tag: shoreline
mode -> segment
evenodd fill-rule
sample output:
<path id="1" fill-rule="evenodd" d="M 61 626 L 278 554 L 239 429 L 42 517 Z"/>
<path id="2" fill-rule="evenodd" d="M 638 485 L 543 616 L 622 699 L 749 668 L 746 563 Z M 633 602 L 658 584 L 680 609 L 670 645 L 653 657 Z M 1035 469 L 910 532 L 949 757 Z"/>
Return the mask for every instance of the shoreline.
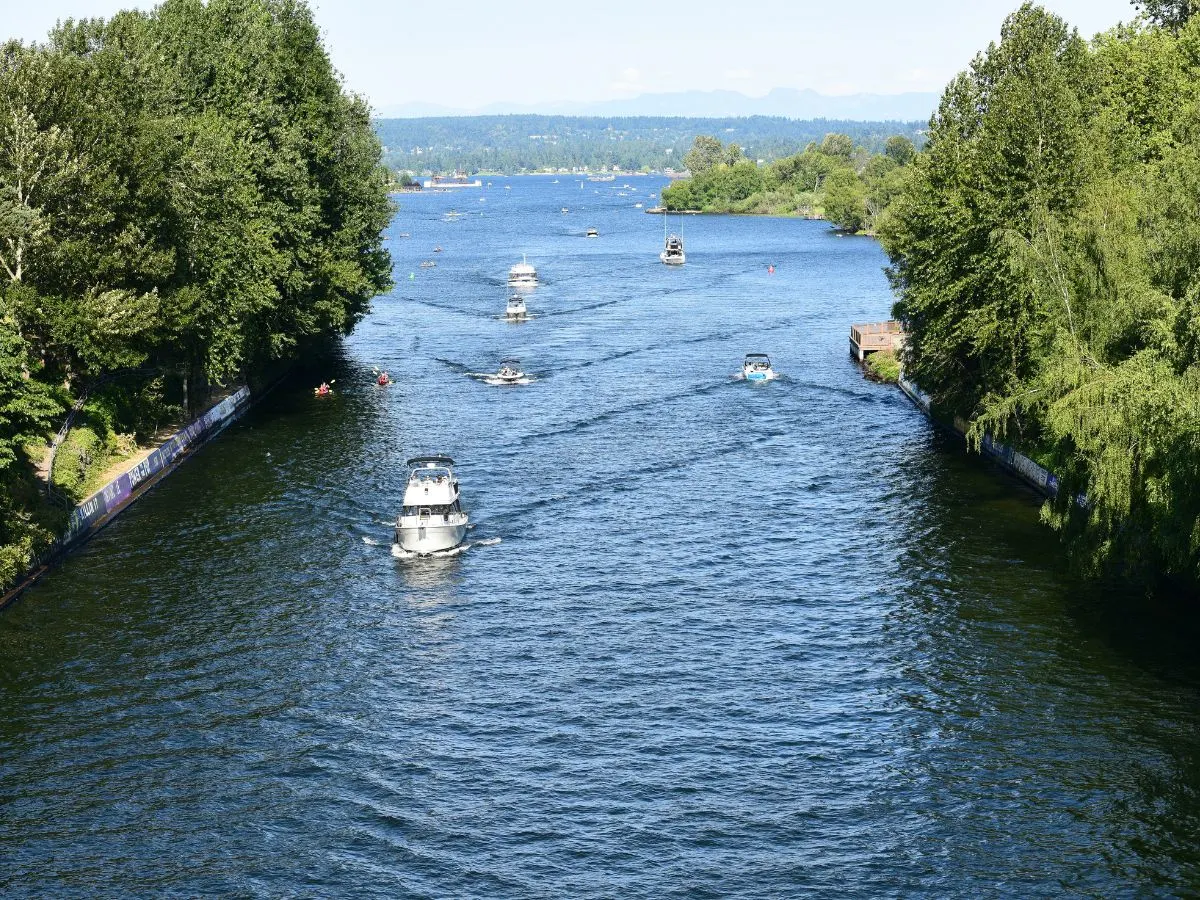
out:
<path id="1" fill-rule="evenodd" d="M 0 612 L 8 607 L 69 555 L 81 547 L 194 455 L 214 440 L 230 425 L 237 421 L 278 383 L 277 379 L 254 391 L 248 384 L 214 401 L 204 412 L 163 439 L 156 447 L 146 448 L 126 460 L 118 473 L 74 507 L 63 533 L 30 559 L 24 573 L 0 592 Z"/>

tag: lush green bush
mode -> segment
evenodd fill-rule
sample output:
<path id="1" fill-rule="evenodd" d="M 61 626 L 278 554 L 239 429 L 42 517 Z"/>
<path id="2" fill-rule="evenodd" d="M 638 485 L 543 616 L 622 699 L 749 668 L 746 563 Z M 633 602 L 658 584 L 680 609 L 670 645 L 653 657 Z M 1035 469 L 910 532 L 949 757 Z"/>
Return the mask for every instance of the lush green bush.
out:
<path id="1" fill-rule="evenodd" d="M 865 368 L 869 375 L 876 380 L 887 383 L 895 383 L 899 380 L 901 373 L 901 366 L 896 354 L 892 350 L 878 351 L 867 355 L 864 361 Z"/>

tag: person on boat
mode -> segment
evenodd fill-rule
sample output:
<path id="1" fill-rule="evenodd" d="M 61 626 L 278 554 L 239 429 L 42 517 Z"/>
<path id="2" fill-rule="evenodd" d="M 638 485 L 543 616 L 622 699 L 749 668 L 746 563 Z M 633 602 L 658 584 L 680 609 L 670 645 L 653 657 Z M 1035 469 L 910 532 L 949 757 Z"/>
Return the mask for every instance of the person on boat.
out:
<path id="1" fill-rule="evenodd" d="M 331 392 L 331 388 L 329 384 L 323 382 L 319 387 L 315 389 L 315 394 L 318 396 L 328 396 Z"/>
<path id="2" fill-rule="evenodd" d="M 768 266 L 768 273 L 770 274 L 774 274 L 775 270 L 775 268 L 773 264 Z"/>
<path id="3" fill-rule="evenodd" d="M 391 380 L 387 372 L 385 371 L 379 373 L 377 380 L 377 384 L 381 386 L 386 386 L 390 384 Z"/>

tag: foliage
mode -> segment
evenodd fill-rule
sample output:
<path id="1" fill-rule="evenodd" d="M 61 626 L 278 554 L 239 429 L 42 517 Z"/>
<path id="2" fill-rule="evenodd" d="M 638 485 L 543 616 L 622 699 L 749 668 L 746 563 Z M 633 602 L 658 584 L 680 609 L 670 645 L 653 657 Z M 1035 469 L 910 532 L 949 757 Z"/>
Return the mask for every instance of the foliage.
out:
<path id="1" fill-rule="evenodd" d="M 811 141 L 804 151 L 761 167 L 743 159 L 737 145 L 722 146 L 714 137 L 698 136 L 689 157 L 701 170 L 691 169 L 691 178 L 675 182 L 662 192 L 663 203 L 670 209 L 759 214 L 822 215 L 838 227 L 851 232 L 874 231 L 902 182 L 906 165 L 916 155 L 915 147 L 906 136 L 894 136 L 883 146 L 892 148 L 892 155 L 872 155 L 864 148 L 855 146 L 849 135 L 830 133 L 819 144 Z"/>
<path id="2" fill-rule="evenodd" d="M 1180 29 L 1189 19 L 1193 15 L 1200 10 L 1200 4 L 1193 0 L 1144 0 L 1133 4 L 1152 21 L 1162 26 L 1176 30 Z"/>
<path id="3" fill-rule="evenodd" d="M 886 383 L 897 383 L 901 374 L 901 364 L 895 352 L 890 350 L 882 350 L 867 355 L 864 361 L 865 367 L 871 378 Z"/>
<path id="4" fill-rule="evenodd" d="M 713 135 L 738 144 L 744 157 L 769 162 L 792 155 L 830 132 L 847 134 L 854 144 L 879 153 L 890 136 L 901 134 L 919 142 L 924 122 L 863 122 L 789 119 L 763 116 L 732 118 L 636 117 L 582 117 L 519 115 L 378 119 L 374 126 L 384 146 L 383 163 L 395 170 L 431 174 L 457 171 L 519 173 L 543 171 L 597 171 L 615 166 L 624 171 L 682 170 L 696 135 Z"/>
<path id="5" fill-rule="evenodd" d="M 949 85 L 931 125 L 928 143 L 902 179 L 880 230 L 898 297 L 895 313 L 908 326 L 904 367 L 944 412 L 971 420 L 973 440 L 994 433 L 1054 465 L 1062 490 L 1043 512 L 1084 568 L 1200 580 L 1200 264 L 1200 127 L 1196 126 L 1200 60 L 1200 19 L 1120 27 L 1087 45 L 1059 19 L 1028 3 L 1007 19 L 1001 38 Z"/>
<path id="6" fill-rule="evenodd" d="M 836 168 L 826 179 L 824 185 L 824 211 L 827 218 L 845 230 L 854 233 L 863 229 L 867 219 L 866 190 L 861 180 L 853 170 L 848 168 Z"/>
<path id="7" fill-rule="evenodd" d="M 685 168 L 696 176 L 703 176 L 725 162 L 725 150 L 720 140 L 710 136 L 700 135 L 695 138 L 692 148 L 683 158 Z"/>
<path id="8" fill-rule="evenodd" d="M 380 238 L 391 214 L 377 141 L 364 100 L 345 94 L 303 0 L 167 0 L 150 12 L 120 12 L 111 19 L 65 20 L 40 45 L 11 42 L 0 47 L 0 471 L 22 464 L 14 447 L 29 437 L 43 437 L 71 400 L 67 394 L 137 369 L 163 373 L 157 380 L 141 379 L 133 405 L 114 406 L 126 428 L 143 432 L 164 414 L 166 381 L 182 382 L 182 395 L 195 398 L 204 388 L 296 353 L 305 343 L 352 329 L 373 296 L 390 285 L 390 263 Z M 111 423 L 96 433 L 103 446 L 117 430 Z M 13 497 L 0 496 L 0 507 L 19 509 Z M 80 431 L 78 450 L 88 456 L 86 431 Z M 14 542 L 20 536 L 7 531 L 0 540 Z"/>

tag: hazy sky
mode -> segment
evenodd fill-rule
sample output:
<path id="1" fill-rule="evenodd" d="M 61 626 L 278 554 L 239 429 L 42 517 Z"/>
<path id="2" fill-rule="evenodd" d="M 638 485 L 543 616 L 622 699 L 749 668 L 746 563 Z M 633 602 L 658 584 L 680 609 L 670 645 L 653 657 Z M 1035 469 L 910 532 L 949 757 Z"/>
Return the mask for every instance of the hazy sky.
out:
<path id="1" fill-rule="evenodd" d="M 441 4 L 363 0 L 322 0 L 312 4 L 334 62 L 352 90 L 366 94 L 377 108 L 417 100 L 470 108 L 498 101 L 521 103 L 606 100 L 656 92 L 728 89 L 759 96 L 774 87 L 811 88 L 823 93 L 938 91 L 998 34 L 1004 17 L 1019 5 L 1019 0 L 858 0 L 761 0 L 742 4 L 721 0 L 619 0 L 582 4 L 552 0 L 458 0 Z M 58 18 L 111 15 L 117 9 L 152 5 L 133 0 L 0 0 L 0 34 L 27 40 L 41 39 Z M 1089 36 L 1135 16 L 1128 0 L 1047 0 L 1043 4 Z"/>

